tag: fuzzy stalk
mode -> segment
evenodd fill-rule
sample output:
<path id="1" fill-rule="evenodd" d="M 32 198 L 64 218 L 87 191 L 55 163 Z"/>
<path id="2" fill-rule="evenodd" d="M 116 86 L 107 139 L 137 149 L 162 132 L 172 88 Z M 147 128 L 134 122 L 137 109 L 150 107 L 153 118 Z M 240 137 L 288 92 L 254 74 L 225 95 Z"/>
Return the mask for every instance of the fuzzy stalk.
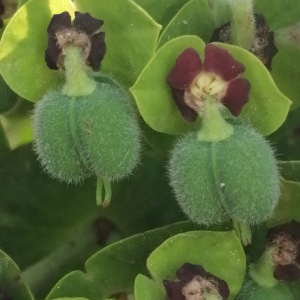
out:
<path id="1" fill-rule="evenodd" d="M 278 250 L 277 246 L 273 246 L 266 249 L 261 257 L 258 262 L 249 266 L 249 274 L 251 278 L 261 286 L 266 288 L 270 288 L 275 286 L 279 282 L 274 278 L 273 274 L 275 269 L 275 266 L 273 260 L 273 254 Z"/>
<path id="2" fill-rule="evenodd" d="M 232 43 L 248 50 L 251 48 L 255 35 L 255 21 L 253 9 L 253 0 L 228 0 L 231 10 L 231 21 L 232 39 Z"/>
<path id="3" fill-rule="evenodd" d="M 204 112 L 202 118 L 202 124 L 197 136 L 199 141 L 212 142 L 217 142 L 228 138 L 232 135 L 234 130 L 232 125 L 226 122 L 221 113 L 219 107 L 214 98 L 210 97 L 207 97 L 204 102 Z"/>
<path id="4" fill-rule="evenodd" d="M 252 232 L 250 227 L 248 223 L 244 221 L 238 221 L 234 219 L 232 221 L 233 227 L 235 230 L 237 235 L 243 246 L 246 246 L 251 244 L 252 238 Z"/>
<path id="5" fill-rule="evenodd" d="M 81 53 L 81 49 L 77 46 L 71 45 L 65 48 L 65 57 L 64 62 L 65 70 L 66 82 L 63 88 L 63 94 L 64 94 L 70 97 L 78 97 L 88 95 L 94 91 L 96 87 L 96 82 L 88 76 L 85 70 L 85 65 L 83 61 Z"/>

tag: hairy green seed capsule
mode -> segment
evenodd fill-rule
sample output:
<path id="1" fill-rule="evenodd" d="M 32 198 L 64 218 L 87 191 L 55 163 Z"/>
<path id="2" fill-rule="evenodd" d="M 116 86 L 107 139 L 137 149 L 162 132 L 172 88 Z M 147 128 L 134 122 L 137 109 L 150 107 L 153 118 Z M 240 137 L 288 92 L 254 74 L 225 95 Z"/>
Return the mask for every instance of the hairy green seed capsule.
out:
<path id="1" fill-rule="evenodd" d="M 111 180 L 122 178 L 130 173 L 136 165 L 139 159 L 140 145 L 140 136 L 138 124 L 135 118 L 126 95 L 119 89 L 109 84 L 102 83 L 98 83 L 95 91 L 91 94 L 80 99 L 75 99 L 75 110 L 79 137 L 81 144 L 81 150 L 86 158 L 93 171 L 99 176 Z"/>
<path id="2" fill-rule="evenodd" d="M 245 282 L 237 298 L 237 300 L 296 300 L 289 286 L 284 283 L 278 283 L 276 286 L 268 288 L 259 286 L 256 282 L 253 281 L 248 279 Z"/>
<path id="3" fill-rule="evenodd" d="M 194 222 L 204 224 L 213 224 L 222 222 L 227 217 L 219 199 L 213 175 L 213 171 L 211 157 L 211 142 L 198 142 L 196 133 L 190 133 L 177 143 L 172 152 L 169 171 L 171 181 L 170 182 L 180 206 L 185 214 Z"/>
<path id="4" fill-rule="evenodd" d="M 70 182 L 77 182 L 81 180 L 85 177 L 82 164 L 77 154 L 72 138 L 69 127 L 70 111 L 70 98 L 62 94 L 61 91 L 53 91 L 45 95 L 42 100 L 37 103 L 34 114 L 34 123 L 35 149 L 43 166 L 50 175 L 63 181 Z"/>
<path id="5" fill-rule="evenodd" d="M 262 222 L 270 216 L 277 202 L 279 194 L 279 177 L 275 158 L 272 150 L 264 138 L 249 127 L 234 126 L 234 132 L 232 136 L 225 140 L 213 143 L 198 141 L 196 133 L 192 133 L 183 138 L 175 147 L 172 153 L 169 170 L 172 185 L 180 206 L 190 219 L 200 224 L 213 224 L 232 219 L 253 224 Z"/>

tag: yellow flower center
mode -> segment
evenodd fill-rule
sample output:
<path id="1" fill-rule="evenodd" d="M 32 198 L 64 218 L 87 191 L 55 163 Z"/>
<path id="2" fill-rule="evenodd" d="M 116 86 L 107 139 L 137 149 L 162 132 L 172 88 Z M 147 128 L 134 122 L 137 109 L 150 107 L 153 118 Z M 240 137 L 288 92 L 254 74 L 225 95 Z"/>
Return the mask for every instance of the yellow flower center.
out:
<path id="1" fill-rule="evenodd" d="M 200 98 L 207 95 L 208 96 L 212 96 L 215 98 L 219 97 L 218 98 L 223 96 L 226 90 L 228 82 L 225 81 L 221 78 L 212 73 L 201 72 L 196 78 L 191 87 L 191 91 L 194 96 L 198 98 Z"/>
<path id="2" fill-rule="evenodd" d="M 216 102 L 221 102 L 220 101 L 224 96 L 227 90 L 228 82 L 223 80 L 222 78 L 212 73 L 205 72 L 201 72 L 195 79 L 185 94 L 185 101 L 187 105 L 199 112 L 203 111 L 203 101 L 208 97 L 213 97 Z"/>

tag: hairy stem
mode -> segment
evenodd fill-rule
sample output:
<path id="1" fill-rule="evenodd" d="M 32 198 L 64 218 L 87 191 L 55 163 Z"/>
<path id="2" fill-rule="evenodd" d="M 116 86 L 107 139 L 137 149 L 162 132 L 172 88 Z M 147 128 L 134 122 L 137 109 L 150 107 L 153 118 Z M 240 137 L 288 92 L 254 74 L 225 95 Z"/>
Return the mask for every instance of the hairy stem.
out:
<path id="1" fill-rule="evenodd" d="M 70 46 L 66 47 L 65 51 L 64 68 L 65 66 L 66 83 L 63 89 L 63 93 L 68 96 L 73 97 L 78 97 L 91 94 L 95 90 L 96 82 L 92 79 L 88 77 L 85 70 L 85 66 L 81 54 L 81 50 L 79 47 L 70 45 Z"/>
<path id="2" fill-rule="evenodd" d="M 217 142 L 229 138 L 233 133 L 233 126 L 226 122 L 226 121 L 221 114 L 219 110 L 218 104 L 216 102 L 214 98 L 207 97 L 204 102 L 205 107 L 204 112 L 202 118 L 202 124 L 197 136 L 200 141 L 213 142 Z"/>
<path id="3" fill-rule="evenodd" d="M 231 21 L 232 37 L 232 42 L 236 45 L 249 50 L 252 46 L 255 35 L 255 21 L 253 9 L 253 0 L 229 0 L 231 11 L 232 17 Z"/>
<path id="4" fill-rule="evenodd" d="M 261 286 L 268 288 L 273 287 L 279 282 L 274 278 L 273 274 L 275 269 L 275 266 L 273 260 L 273 254 L 278 250 L 277 246 L 273 246 L 266 249 L 263 254 L 259 260 L 256 264 L 251 264 L 249 267 L 249 274 L 251 278 Z"/>

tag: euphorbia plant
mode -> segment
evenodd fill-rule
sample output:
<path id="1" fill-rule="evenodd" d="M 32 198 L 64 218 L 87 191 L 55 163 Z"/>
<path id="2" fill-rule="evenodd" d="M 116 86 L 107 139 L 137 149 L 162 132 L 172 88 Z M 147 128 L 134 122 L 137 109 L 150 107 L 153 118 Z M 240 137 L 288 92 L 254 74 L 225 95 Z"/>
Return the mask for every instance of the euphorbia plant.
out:
<path id="1" fill-rule="evenodd" d="M 150 300 L 297 299 L 299 290 L 299 251 L 298 224 L 300 220 L 298 175 L 300 168 L 297 162 L 278 162 L 281 154 L 276 144 L 269 143 L 267 136 L 276 131 L 285 121 L 292 103 L 288 97 L 297 102 L 299 86 L 288 78 L 297 78 L 297 67 L 300 53 L 291 34 L 299 31 L 299 16 L 296 0 L 277 1 L 271 6 L 267 0 L 173 0 L 114 0 L 32 0 L 26 1 L 2 0 L 0 4 L 3 33 L 0 45 L 0 71 L 2 78 L 0 92 L 0 154 L 1 194 L 0 246 L 20 264 L 22 273 L 5 253 L 0 254 L 0 298 L 31 300 L 34 294 L 37 299 L 137 299 Z M 292 130 L 290 145 L 298 138 L 296 125 L 288 121 L 286 130 Z M 277 10 L 289 12 L 289 19 L 277 15 Z M 86 258 L 85 271 L 71 271 L 82 266 Z M 97 203 L 101 208 L 94 206 L 95 188 Z M 270 229 L 266 244 L 264 233 Z M 33 105 L 24 105 L 27 100 L 37 104 Z M 92 255 L 100 246 L 105 248 Z M 34 145 L 23 145 L 32 140 Z"/>

